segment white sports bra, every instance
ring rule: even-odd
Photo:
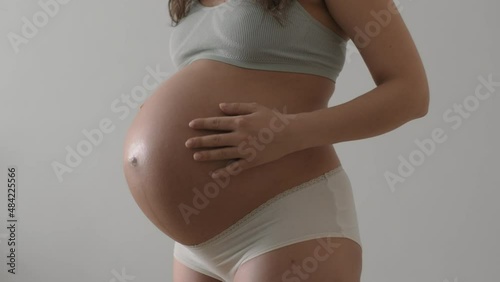
[[[178,70],[196,60],[201,59],[209,59],[223,62],[244,68],[313,74],[328,78],[335,82],[344,65],[347,41],[321,23],[306,11],[297,0],[292,1],[288,9],[284,11],[286,17],[284,26],[280,25],[261,5],[252,0],[228,0],[224,3],[209,7],[203,5],[197,0],[193,0],[187,16],[181,19],[177,26],[173,27],[170,37],[170,56],[175,66]]]

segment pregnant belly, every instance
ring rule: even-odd
[[[218,107],[219,102],[256,102],[281,111],[285,105],[287,113],[294,113],[313,110],[325,106],[329,98],[326,94],[322,97],[300,100],[300,86],[296,96],[293,92],[296,88],[283,89],[283,83],[277,84],[276,79],[267,81],[262,77],[252,83],[250,74],[231,66],[210,62],[210,68],[206,69],[207,64],[191,64],[165,81],[149,98],[136,115],[127,133],[124,145],[123,160],[124,174],[133,197],[146,216],[162,231],[176,241],[188,245],[200,243],[210,238],[226,228],[261,203],[284,190],[316,176],[338,165],[338,161],[332,146],[316,147],[293,153],[276,161],[216,180],[211,178],[209,174],[213,170],[225,167],[229,160],[203,162],[193,160],[193,153],[202,149],[187,149],[184,144],[187,139],[194,136],[221,133],[220,131],[190,129],[188,122],[199,117],[225,116]],[[308,165],[304,172],[305,161]],[[300,175],[295,178],[289,175]]]

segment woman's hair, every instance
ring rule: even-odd
[[[259,4],[268,12],[282,25],[284,17],[283,11],[287,8],[289,4],[292,0],[248,0],[250,1],[254,1]],[[171,24],[172,26],[176,26],[182,18],[186,17],[193,2],[201,0],[169,0],[168,7],[169,5],[169,13],[173,23],[176,25]]]

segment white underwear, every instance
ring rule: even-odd
[[[317,177],[278,194],[264,203],[222,232],[210,239],[197,245],[188,246],[175,242],[173,255],[176,259],[193,270],[222,281],[232,281],[239,267],[248,260],[281,247],[308,240],[329,237],[343,237],[351,239],[362,247],[359,232],[356,210],[350,181],[342,165]]]

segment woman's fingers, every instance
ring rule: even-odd
[[[230,130],[232,131],[238,128],[242,121],[243,117],[239,116],[237,117],[225,116],[223,117],[218,117],[200,118],[192,120],[189,124],[189,127],[196,129],[221,130]]]
[[[188,148],[213,147],[232,146],[236,146],[243,141],[242,137],[235,133],[227,133],[223,134],[218,134],[201,136],[189,138],[184,145]]]
[[[198,161],[213,161],[218,160],[233,159],[240,158],[241,156],[239,152],[237,147],[226,147],[228,148],[215,149],[207,151],[202,151],[196,152],[193,156],[194,159]]]

